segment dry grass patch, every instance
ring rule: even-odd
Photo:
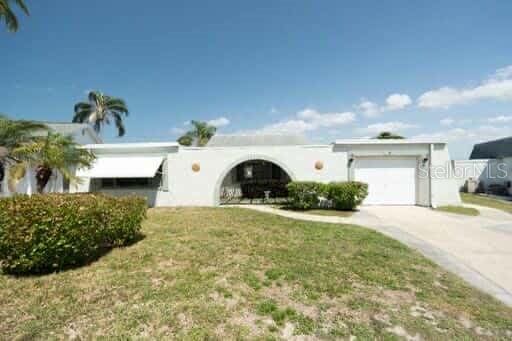
[[[0,335],[7,339],[20,338],[89,338],[232,339],[260,338],[271,339],[298,337],[332,339],[356,336],[362,339],[386,339],[416,337],[427,339],[494,339],[512,337],[512,310],[467,285],[401,244],[373,231],[355,226],[302,222],[239,208],[190,208],[186,209],[152,209],[142,230],[147,238],[134,245],[113,251],[87,267],[39,277],[18,278],[4,275],[0,276]]]

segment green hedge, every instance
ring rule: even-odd
[[[141,225],[146,213],[147,205],[145,199],[137,197],[116,198],[98,194],[48,194],[50,195],[17,196],[0,200],[0,265],[5,272],[17,274],[42,273],[56,271],[86,263],[110,248],[129,244],[139,238]]]
[[[287,184],[289,203],[290,207],[294,209],[303,210],[311,209],[317,207],[319,203],[319,197],[323,195],[325,191],[325,184],[320,183],[316,182],[298,181],[294,181]]]
[[[368,194],[368,185],[360,182],[348,181],[350,182],[334,182],[327,184],[316,182],[292,182],[288,184],[289,202],[289,206],[294,209],[303,210],[318,208],[320,203],[320,197],[324,197],[328,202],[328,206],[338,210],[353,210],[361,204]]]
[[[351,181],[349,182],[336,182],[330,183],[327,187],[327,199],[331,201],[333,208],[337,210],[353,210],[357,208],[363,201],[367,197],[368,193],[368,185],[364,183],[360,182]]]

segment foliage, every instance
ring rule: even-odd
[[[377,139],[404,139],[404,137],[400,135],[392,133],[393,132],[382,132],[374,138]]]
[[[194,142],[194,137],[186,134],[186,135],[181,136],[177,141],[180,145],[187,146],[192,146],[192,145]]]
[[[3,115],[0,115],[0,181],[3,181],[4,175],[6,165],[8,167],[14,164],[18,163],[23,160],[15,158],[12,154],[12,150],[20,146],[25,143],[31,142],[36,138],[33,133],[36,131],[46,131],[48,128],[43,124],[37,122],[22,120],[12,120]]]
[[[299,182],[290,182],[287,187],[289,194],[289,205],[291,209],[306,210],[314,209],[319,207],[321,197],[325,197],[333,208],[337,210],[353,210],[362,203],[368,193],[368,186],[360,182],[334,182],[327,184],[316,182]]]
[[[74,108],[74,113],[73,122],[82,123],[86,122],[92,125],[95,131],[99,134],[104,124],[110,124],[111,120],[113,120],[118,132],[119,137],[123,136],[126,132],[123,120],[129,113],[127,106],[124,100],[104,94],[98,91],[91,91],[88,95],[88,102],[81,102],[76,104]]]
[[[68,267],[80,265],[95,258],[106,248],[125,245],[135,240],[140,232],[141,223],[146,213],[146,200],[137,197],[115,198],[102,195],[82,194],[48,194],[50,195],[16,196],[0,200],[0,260],[3,271],[16,274],[39,273],[62,270]]]
[[[352,181],[346,182],[334,182],[327,185],[327,199],[331,201],[333,206],[337,210],[353,210],[362,203],[368,194],[368,185],[364,183],[360,182]]]
[[[292,181],[287,186],[289,197],[289,204],[291,208],[301,210],[306,210],[318,207],[319,201],[320,201],[319,197],[325,193],[326,190],[325,186],[327,185],[318,182],[300,181]]]
[[[205,146],[211,138],[215,135],[217,128],[210,125],[206,122],[192,120],[190,123],[193,127],[193,129],[189,131],[179,138],[178,141],[181,145],[190,146],[194,144],[197,146]]]
[[[5,21],[8,31],[12,32],[16,32],[19,28],[17,16],[14,12],[11,7],[11,3],[15,3],[22,11],[24,14],[29,15],[29,11],[27,6],[25,5],[24,0],[0,0],[0,21]]]
[[[36,138],[13,149],[12,154],[19,160],[23,160],[12,166],[13,174],[19,174],[18,179],[24,176],[24,170],[30,168],[35,168],[36,174],[37,192],[42,193],[52,174],[56,170],[62,174],[67,179],[71,181],[78,181],[78,178],[74,175],[73,168],[78,167],[90,167],[94,159],[94,155],[87,150],[82,148],[74,141],[72,137],[49,132],[45,137]]]

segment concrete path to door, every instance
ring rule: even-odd
[[[321,216],[282,210],[268,206],[248,205],[243,205],[243,207],[295,219],[329,223],[355,224],[374,229],[388,236],[398,240],[421,253],[449,271],[453,272],[475,287],[493,296],[512,307],[512,215],[496,210],[478,206],[481,215],[477,217],[464,216],[435,211],[431,209],[413,206],[366,206],[349,218],[329,216]]]

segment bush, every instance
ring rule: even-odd
[[[0,265],[5,272],[17,274],[42,273],[60,270],[85,263],[95,258],[109,248],[126,245],[137,239],[140,235],[141,222],[145,217],[147,205],[143,198],[133,197],[117,198],[95,194],[47,194],[49,195],[17,196],[0,200]]]
[[[328,202],[327,207],[333,208],[337,210],[353,210],[362,203],[368,194],[368,186],[364,183],[350,181],[352,182],[334,182],[327,184],[316,182],[292,182],[288,184],[289,201],[289,205],[292,209],[303,210],[318,208],[320,203],[320,197],[325,197]]]
[[[349,182],[334,182],[327,185],[327,199],[331,201],[333,207],[337,210],[353,210],[362,203],[368,194],[368,185],[360,182],[351,181]]]
[[[291,208],[301,210],[305,210],[314,208],[318,206],[319,202],[319,197],[324,195],[326,185],[318,182],[294,181],[295,182],[290,182],[287,186],[289,198],[289,204]]]

